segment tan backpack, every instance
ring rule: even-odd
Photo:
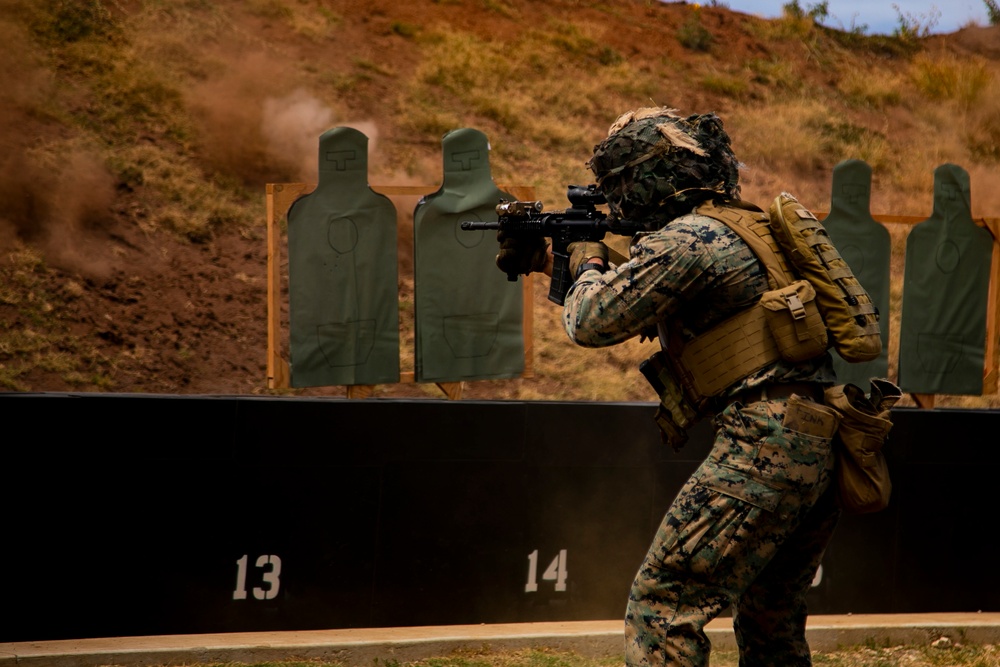
[[[794,306],[806,297],[814,301],[829,336],[829,341],[823,340],[821,346],[831,345],[847,362],[864,362],[878,357],[882,348],[878,313],[870,297],[832,242],[823,224],[790,194],[784,192],[772,202],[767,214],[753,215],[744,205],[707,203],[695,210],[726,224],[744,239],[761,261],[768,272],[772,290],[782,288],[797,294],[766,295],[761,304],[775,313],[791,308],[801,352],[797,355],[789,354],[781,343],[783,337],[794,342],[795,337],[783,336],[777,328],[771,327],[785,358],[796,361],[815,355],[817,340],[815,324],[794,312]]]
[[[811,283],[816,292],[816,301],[830,335],[832,345],[844,360],[851,362],[865,362],[876,358],[880,355],[882,348],[879,326],[879,315],[870,297],[832,242],[827,231],[820,221],[790,194],[783,193],[774,200],[769,209],[770,227],[782,249],[799,274]]]

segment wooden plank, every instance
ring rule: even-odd
[[[276,308],[280,291],[280,280],[278,264],[280,255],[280,248],[279,237],[275,222],[274,185],[269,183],[266,187],[266,228],[267,250],[267,350],[266,357],[267,379],[267,387],[271,389],[284,388],[278,384],[277,372],[276,368],[280,357],[278,346],[278,338],[280,330],[280,309]]]
[[[872,214],[872,218],[876,221],[882,223],[886,223],[907,224],[914,225],[927,220],[929,216],[908,216],[881,214]],[[813,211],[819,220],[825,219],[830,213],[826,211]]]
[[[346,389],[346,396],[350,399],[364,399],[372,397],[374,394],[375,385],[348,385]]]
[[[872,218],[878,223],[904,224],[915,225],[923,222],[929,219],[929,216],[911,216],[880,214],[872,214]],[[980,217],[971,219],[976,225],[987,228],[997,239],[996,224],[998,219],[994,218],[984,218]],[[825,219],[830,213],[822,210],[813,213],[821,220]]]
[[[908,216],[881,214],[872,214],[872,218],[876,221],[882,223],[906,224],[913,225],[918,224],[927,220],[929,216]],[[820,221],[824,219],[830,214],[826,211],[814,211],[814,213]]]
[[[532,273],[522,277],[523,313],[523,320],[522,324],[524,347],[524,369],[521,378],[534,378],[533,314],[533,308],[534,290],[533,286],[534,278]]]
[[[313,191],[316,187],[316,183],[285,183],[283,184],[275,184],[274,192],[276,213],[279,215],[279,220],[284,220],[289,209],[296,199]]]
[[[873,219],[881,223],[890,223],[916,225],[927,220],[929,216],[909,216],[887,215],[872,215]]]
[[[445,394],[449,400],[461,400],[464,384],[463,382],[441,382],[443,383],[435,383]]]
[[[986,363],[984,371],[984,394],[996,394],[1000,389],[1000,218],[989,218],[983,220],[985,226],[993,236],[993,247],[990,277],[987,318]]]
[[[292,183],[266,185],[266,222],[268,251],[267,268],[268,279],[267,288],[267,330],[268,338],[267,361],[267,387],[273,389],[287,389],[290,385],[289,362],[281,356],[280,345],[280,303],[281,285],[280,274],[281,246],[280,221],[284,220],[291,205],[299,196],[314,189],[316,184]]]
[[[280,238],[277,221],[279,215],[275,201],[275,184],[266,184],[266,223],[268,255],[267,260],[267,368],[267,386],[271,389],[287,389],[289,384],[288,364],[280,355]],[[283,217],[286,207],[280,210]]]

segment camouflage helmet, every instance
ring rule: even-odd
[[[658,226],[690,210],[699,203],[714,196],[739,199],[738,171],[740,164],[731,149],[729,137],[723,128],[722,120],[713,113],[680,117],[673,108],[657,107],[628,112],[619,117],[609,130],[607,138],[595,147],[593,156],[587,163],[596,177],[598,186],[605,196],[614,215],[633,220],[646,219]]]

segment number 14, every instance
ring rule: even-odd
[[[550,563],[542,575],[543,581],[555,581],[555,591],[562,592],[567,590],[566,580],[568,575],[566,567],[567,555],[567,549],[562,549],[559,553]],[[528,555],[529,566],[527,582],[525,586],[525,593],[538,592],[537,574],[538,560],[538,550],[536,549]]]

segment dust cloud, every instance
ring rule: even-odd
[[[273,155],[283,155],[297,162],[300,179],[305,182],[315,182],[318,177],[318,140],[323,133],[336,126],[353,128],[365,134],[369,140],[369,161],[376,152],[378,133],[376,125],[369,121],[335,123],[334,112],[303,88],[299,88],[284,97],[270,97],[264,101],[262,119],[262,132],[267,142],[267,151]]]
[[[969,166],[970,184],[972,211],[974,217],[1000,218],[1000,172],[996,164],[990,165],[977,164]]]
[[[285,97],[271,97],[264,100],[261,127],[269,154],[286,156],[297,165],[299,180],[313,183],[317,177],[317,141],[319,136],[330,127],[333,121],[333,112],[316,98],[300,87]]]
[[[111,221],[111,209],[116,195],[115,180],[98,157],[86,152],[70,156],[62,170],[57,174],[49,192],[53,198],[50,215],[45,226],[46,236],[44,243],[47,258],[54,265],[94,277],[105,277],[110,274],[111,266],[105,256],[105,250],[99,237],[91,232],[104,227]]]
[[[112,219],[111,208],[115,197],[114,180],[99,158],[89,151],[64,140],[59,143],[45,143],[41,137],[56,137],[36,110],[44,107],[46,97],[54,84],[50,75],[33,65],[23,54],[29,53],[23,33],[3,22],[0,26],[0,39],[13,48],[0,50],[0,67],[9,74],[0,92],[0,199],[4,204],[0,211],[0,250],[8,250],[21,241],[33,243],[42,250],[51,265],[95,277],[105,276],[110,269],[104,257],[105,250],[90,232],[109,224]]]
[[[287,182],[315,182],[318,174],[318,140],[324,132],[337,126],[355,127],[369,138],[369,154],[374,154],[378,132],[375,123],[367,121],[340,121],[331,106],[303,87],[297,87],[285,92],[278,83],[289,79],[288,67],[262,54],[253,54],[243,58],[232,59],[225,70],[191,90],[188,105],[200,129],[200,152],[209,167],[238,178],[248,186],[261,187],[266,183]]]
[[[198,152],[207,169],[236,178],[249,187],[260,187],[269,182],[284,182],[296,180],[298,176],[294,161],[282,155],[269,153],[261,131],[262,106],[268,94],[268,82],[281,81],[284,75],[283,69],[261,54],[253,54],[246,57],[234,58],[227,62],[228,67],[188,90],[187,105],[199,133]]]
[[[51,265],[95,278],[106,277],[111,269],[106,257],[106,249],[93,231],[106,227],[112,220],[111,208],[115,197],[114,179],[98,157],[84,152],[70,155],[56,167],[39,165],[24,151],[9,152],[0,167],[0,201],[6,202],[0,217],[0,248],[10,248],[16,240],[34,243],[40,248]]]

